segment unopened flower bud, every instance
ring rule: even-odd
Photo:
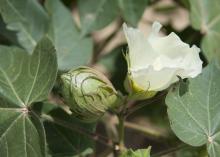
[[[79,119],[85,122],[93,122],[99,119],[107,110],[115,108],[121,102],[121,98],[118,93],[114,88],[110,81],[102,74],[88,67],[80,67],[80,68],[73,70],[70,71],[66,73],[61,76],[62,92],[65,101],[69,106],[74,115]]]

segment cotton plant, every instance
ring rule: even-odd
[[[158,92],[166,89],[179,80],[179,76],[183,79],[188,78],[194,78],[202,72],[202,62],[199,56],[200,50],[197,46],[193,45],[191,48],[188,44],[183,42],[175,33],[171,33],[167,36],[160,37],[159,32],[162,26],[159,22],[154,22],[150,33],[146,38],[140,30],[129,27],[124,23],[123,26],[123,31],[128,43],[128,52],[125,56],[127,63],[127,76],[124,84],[129,94],[127,95],[123,95],[118,91],[116,91],[108,79],[103,75],[91,68],[83,67],[70,71],[61,75],[61,83],[63,96],[65,101],[69,106],[72,114],[82,121],[88,123],[94,122],[101,118],[106,111],[110,110],[118,116],[119,124],[118,130],[119,134],[119,143],[118,148],[122,153],[125,149],[124,144],[124,122],[126,117],[127,103],[132,100],[145,100],[154,97]]]
[[[47,0],[43,1],[29,0],[0,0],[0,157],[79,157],[91,156],[110,157],[150,157],[167,156],[167,152],[173,152],[168,156],[177,157],[187,155],[195,157],[220,157],[220,151],[220,56],[220,22],[219,17],[220,11],[219,0],[204,0],[174,1],[162,4],[163,0],[105,0],[76,0],[77,3],[65,2],[61,0]],[[166,22],[173,32],[163,36],[161,32],[162,25],[158,21],[153,22],[152,17],[158,11],[169,19],[171,14],[178,12],[178,20],[172,15],[172,22]],[[113,51],[108,53],[108,46],[115,42],[117,34],[123,30],[127,45],[117,45]],[[146,35],[135,27],[141,22],[152,21],[151,31]],[[124,136],[128,129],[132,129],[132,136]],[[156,8],[149,15],[149,10],[145,12],[146,8]],[[186,26],[179,20],[189,19]],[[176,22],[181,25],[184,30],[177,29]],[[140,147],[141,142],[146,139],[144,147]],[[166,140],[170,143],[167,147],[163,147]],[[148,118],[143,124],[139,122]],[[138,149],[129,148],[131,145]],[[167,5],[170,14],[167,14]],[[127,51],[123,54],[125,46]],[[99,69],[105,70],[100,73]],[[178,31],[179,36],[174,32]]]
[[[124,23],[123,30],[128,43],[128,53],[124,55],[127,62],[127,76],[124,82],[125,87],[128,93],[123,95],[119,90],[118,92],[105,75],[90,67],[83,66],[66,71],[60,71],[57,76],[57,70],[58,66],[56,58],[55,49],[51,40],[47,37],[43,38],[36,46],[32,55],[30,55],[20,48],[8,47],[1,47],[5,50],[0,52],[0,57],[5,58],[4,52],[8,52],[6,57],[16,56],[24,59],[21,67],[16,65],[15,60],[11,59],[13,65],[9,67],[5,72],[2,67],[7,67],[7,62],[3,59],[0,65],[0,70],[4,72],[0,74],[0,78],[8,81],[7,75],[17,76],[14,79],[15,84],[8,85],[13,88],[14,96],[13,93],[11,103],[14,104],[18,103],[19,109],[14,108],[8,111],[10,115],[11,110],[19,110],[20,116],[25,118],[25,121],[29,121],[28,115],[38,118],[35,112],[32,112],[32,103],[38,103],[46,98],[53,85],[54,81],[57,80],[54,89],[59,96],[62,102],[65,106],[61,113],[67,118],[69,116],[78,120],[73,123],[87,125],[96,124],[103,116],[108,111],[117,116],[118,120],[117,142],[114,144],[115,150],[122,157],[132,154],[133,156],[137,154],[147,154],[144,156],[149,156],[151,148],[135,151],[131,150],[127,150],[124,144],[124,136],[125,128],[124,123],[128,115],[131,111],[128,105],[131,101],[144,100],[156,97],[157,92],[165,90],[171,86],[181,78],[196,78],[202,71],[202,62],[199,56],[200,49],[194,45],[190,48],[189,44],[185,43],[173,32],[167,36],[160,36],[159,32],[162,26],[159,22],[154,22],[151,31],[148,36],[144,36],[140,30],[129,27]],[[54,113],[47,112],[53,114],[49,116],[44,114],[40,114],[46,121],[55,122],[63,127],[69,126],[61,120],[57,121],[51,117]],[[1,94],[7,99],[10,92],[8,86],[1,86],[0,91],[7,91]],[[21,78],[20,73],[28,75],[24,80],[23,84],[16,84]],[[24,96],[22,98],[22,93],[18,90],[22,85],[25,87]],[[46,81],[45,72],[47,73],[51,81],[49,83]],[[38,68],[28,68],[32,65],[38,65]],[[42,94],[42,90],[47,87],[49,88]],[[214,141],[210,134],[208,139]],[[35,139],[39,133],[35,132]],[[31,75],[35,73],[36,79]],[[89,127],[90,131],[95,129]],[[7,111],[1,114],[8,114]],[[42,81],[47,82],[42,85]],[[10,106],[7,102],[5,106]],[[12,75],[8,73],[12,71]],[[50,110],[42,108],[44,110]],[[55,108],[55,114],[57,112]],[[47,62],[49,59],[50,63]],[[0,148],[0,150],[5,147]]]

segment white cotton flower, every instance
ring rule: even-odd
[[[159,36],[159,32],[162,26],[159,22],[153,22],[151,33],[146,38],[143,33],[137,29],[127,27],[127,25],[123,23],[123,28],[126,39],[128,43],[129,51],[127,58],[128,66],[128,80],[140,91],[153,91],[155,92],[163,90],[169,87],[174,82],[178,81],[178,75],[182,78],[193,78],[200,74],[202,70],[202,62],[199,56],[200,49],[194,45],[190,48],[189,44],[185,43],[173,32],[168,35],[163,37]]]

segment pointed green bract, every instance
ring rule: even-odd
[[[205,35],[203,39],[202,44],[201,46],[205,54],[209,61],[214,58],[217,58],[220,63],[220,46],[218,41],[220,40],[220,18],[219,14],[220,6],[219,0],[190,0],[189,2],[190,4],[191,12],[190,16],[192,25],[195,29],[199,30]]]
[[[51,41],[47,38],[43,38],[36,46],[32,55],[30,55],[22,49],[16,47],[12,47],[0,46],[0,93],[9,100],[18,106],[22,107],[27,106],[34,102],[41,101],[47,98],[48,94],[52,87],[56,78],[57,68],[57,62],[56,57],[55,50]]]
[[[197,78],[189,80],[189,83],[183,83],[179,86],[171,90],[167,96],[166,101],[168,108],[168,113],[171,124],[171,128],[180,139],[186,143],[193,146],[200,146],[206,144],[210,157],[218,157],[220,153],[220,102],[220,88],[218,88],[220,85],[220,78],[219,80],[220,73],[220,69],[213,63],[205,68],[202,74],[197,77]]]
[[[0,3],[0,13],[3,18],[4,22],[7,24],[7,28],[8,30],[16,32],[19,43],[30,53],[32,52],[37,43],[44,35],[48,28],[48,16],[39,3],[35,0],[1,0]]]
[[[50,16],[50,24],[49,35],[53,42],[57,50],[58,65],[60,70],[68,70],[72,68],[76,68],[77,66],[86,65],[89,61],[92,55],[92,48],[93,46],[91,38],[87,37],[81,37],[80,31],[79,30],[73,20],[73,18],[71,12],[66,8],[65,7],[60,0],[47,0],[45,5],[48,12]]]

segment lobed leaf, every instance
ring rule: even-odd
[[[188,84],[181,84],[178,88],[171,90],[167,96],[166,101],[168,108],[168,113],[172,129],[179,138],[186,143],[193,146],[200,146],[206,144],[208,152],[211,157],[218,157],[220,153],[220,96],[220,88],[218,88],[220,84],[220,78],[219,80],[220,73],[220,69],[213,63],[206,68],[201,75],[194,79],[190,79]]]
[[[55,50],[51,41],[47,38],[43,38],[37,45],[32,55],[30,55],[20,48],[14,47],[0,46],[0,94],[1,94],[19,107],[24,107],[29,105],[34,102],[41,101],[47,98],[48,94],[52,88],[53,85],[56,78],[57,68],[57,62],[56,57]]]
[[[205,35],[203,39],[202,44],[201,46],[204,52],[210,62],[213,58],[217,58],[219,62],[220,60],[220,46],[218,42],[220,39],[220,14],[219,16],[220,5],[219,0],[189,0],[191,11],[190,15],[192,24],[192,25],[195,29],[199,30]]]
[[[66,156],[71,157],[78,157],[85,156],[92,153],[93,152],[94,144],[95,144],[93,140],[87,136],[85,135],[88,134],[93,134],[95,130],[96,125],[97,124],[93,123],[88,124],[79,122],[77,119],[70,115],[69,115],[64,111],[60,108],[53,104],[45,103],[44,103],[41,109],[42,113],[46,114],[46,117],[49,117],[53,119],[53,121],[45,119],[44,121],[44,125],[47,137],[47,141],[49,150],[49,154],[53,157],[62,157]]]
[[[7,25],[8,30],[16,32],[19,43],[30,53],[32,52],[37,43],[44,35],[48,28],[48,16],[47,14],[36,0],[18,0],[20,1],[14,0],[1,0],[0,3],[0,13],[2,16],[4,21]],[[7,38],[11,39],[9,33]]]
[[[71,13],[60,1],[61,0],[47,0],[45,4],[48,12],[50,16],[50,24],[49,35],[53,42],[57,50],[58,64],[60,70],[68,70],[72,68],[75,68],[79,66],[87,64],[92,55],[93,48],[93,44],[91,38],[87,37],[82,37],[81,34],[75,24]]]
[[[43,127],[38,117],[32,113],[29,114],[20,108],[7,108],[1,107],[1,103],[0,106],[0,140],[0,156],[3,157],[45,157],[46,153],[46,147],[45,136],[44,132]]]

